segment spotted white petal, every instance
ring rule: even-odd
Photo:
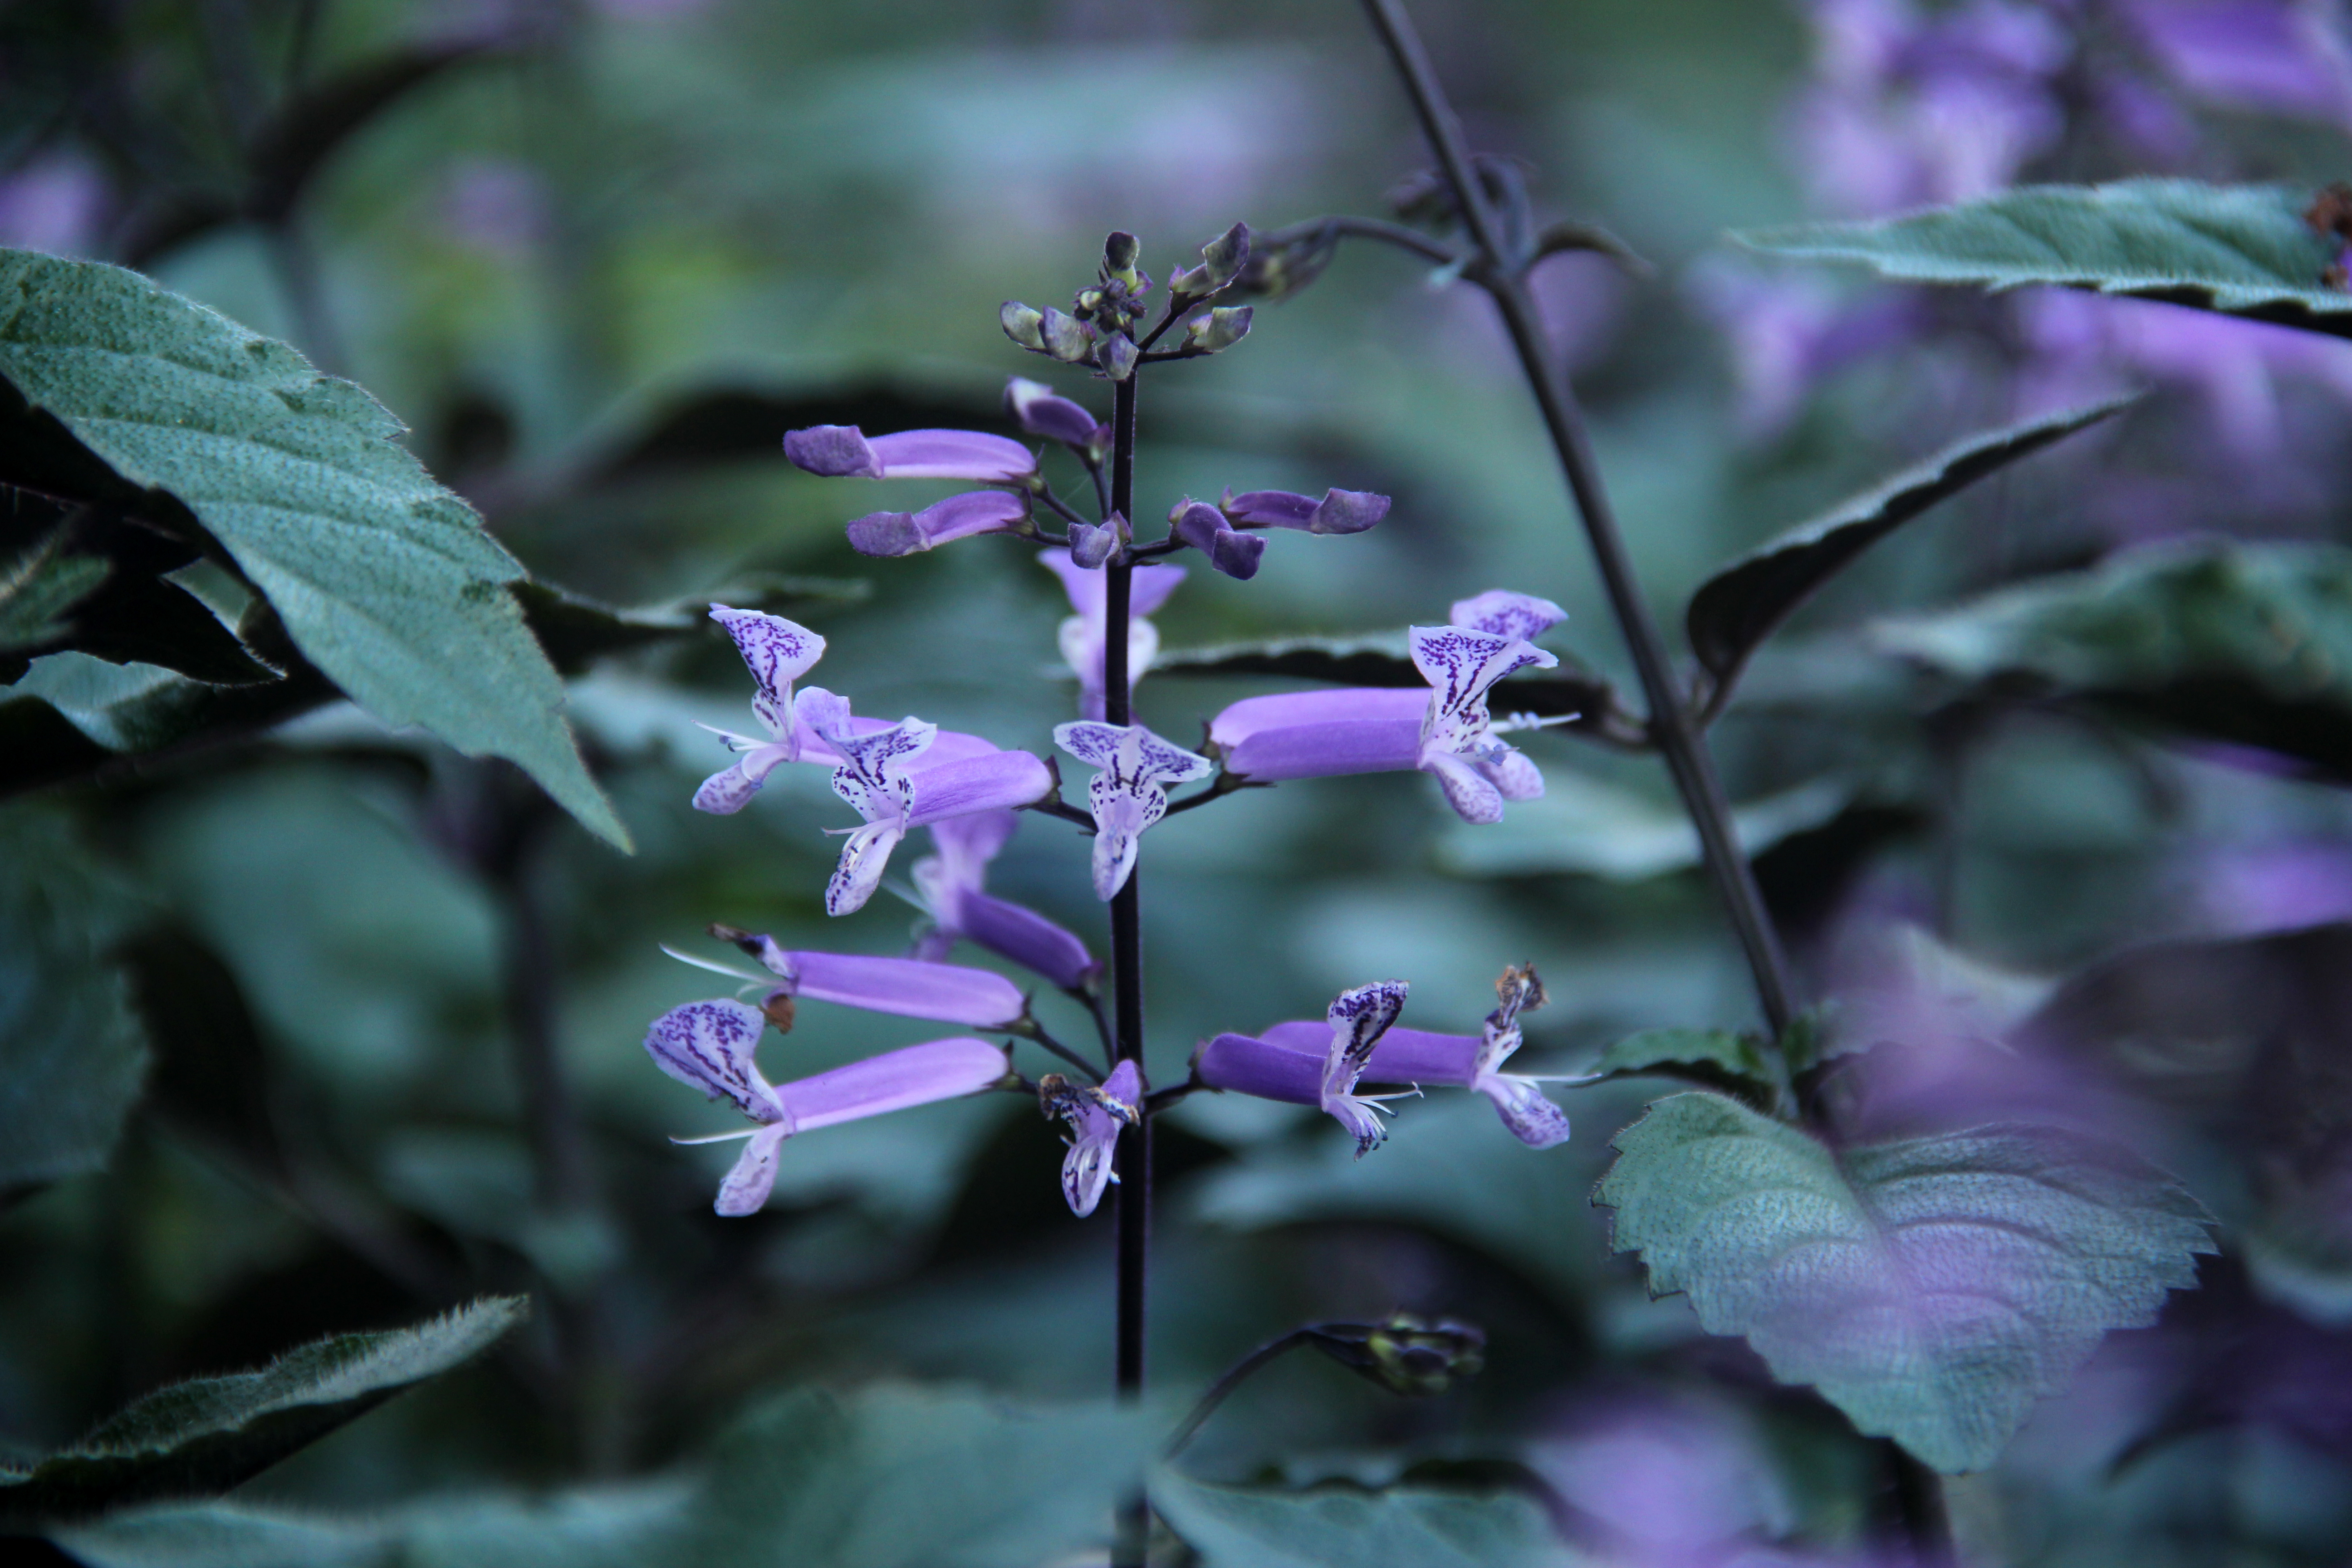
[[[1479,825],[1497,823],[1504,817],[1504,795],[1495,784],[1469,760],[1442,748],[1425,746],[1420,756],[1420,769],[1437,778],[1450,805],[1465,822]]]
[[[893,850],[905,836],[906,828],[899,819],[886,818],[870,822],[848,834],[836,868],[826,888],[825,901],[828,915],[838,917],[862,910],[879,884]]]
[[[1550,600],[1497,589],[1454,604],[1449,610],[1449,622],[1452,626],[1517,640],[1528,640],[1568,618],[1567,612]]]
[[[722,1183],[714,1207],[716,1213],[726,1217],[740,1217],[756,1213],[764,1206],[772,1190],[782,1142],[791,1134],[792,1127],[786,1123],[767,1127],[752,1137]]]
[[[664,1014],[653,1023],[643,1043],[662,1072],[716,1099],[725,1099],[756,1121],[769,1124],[788,1123],[790,1117],[779,1095],[756,1067],[754,1053],[767,1022],[761,1012],[739,1001],[714,999],[687,1004]]]
[[[1137,860],[1140,836],[1165,816],[1169,800],[1157,783],[1122,779],[1115,771],[1098,772],[1088,786],[1088,802],[1097,828],[1092,850],[1092,880],[1098,898],[1108,902],[1125,884]]]
[[[731,815],[741,810],[760,790],[769,773],[781,764],[793,759],[791,747],[783,743],[752,744],[737,763],[708,778],[698,789],[692,802],[694,808],[709,814]]]
[[[753,702],[755,711],[772,736],[787,737],[793,708],[793,683],[821,659],[826,645],[823,637],[783,617],[713,604],[709,615],[726,627],[760,688]]]
[[[1518,1075],[1486,1073],[1473,1079],[1471,1089],[1490,1098],[1506,1127],[1525,1144],[1539,1149],[1555,1146],[1570,1139],[1570,1126],[1568,1115],[1546,1096],[1534,1079]]]
[[[1371,1101],[1354,1094],[1354,1089],[1377,1043],[1400,1015],[1409,993],[1409,983],[1388,980],[1353,988],[1337,996],[1326,1013],[1332,1033],[1320,1084],[1319,1107],[1340,1121],[1356,1141],[1359,1159],[1386,1139],[1386,1131]]]

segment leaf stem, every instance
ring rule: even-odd
[[[1291,1350],[1308,1342],[1322,1325],[1301,1326],[1255,1349],[1223,1373],[1202,1395],[1181,1426],[1171,1435],[1162,1448],[1162,1458],[1171,1458],[1181,1450],[1233,1391],[1260,1368]]]
[[[1443,168],[1481,259],[1465,273],[1490,294],[1503,319],[1562,465],[1615,618],[1638,671],[1649,711],[1646,729],[1665,760],[1701,841],[1705,858],[1750,967],[1763,1013],[1776,1040],[1796,1015],[1788,965],[1748,861],[1738,847],[1728,804],[1711,760],[1677,694],[1664,640],[1642,595],[1594,458],[1580,409],[1522,277],[1504,267],[1501,227],[1475,175],[1462,131],[1401,0],[1362,0],[1368,18],[1391,55],[1426,136]]]

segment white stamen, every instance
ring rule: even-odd
[[[1578,712],[1539,718],[1530,713],[1517,712],[1490,723],[1491,733],[1505,733],[1553,727],[1575,721],[1583,716]]]
[[[676,950],[665,944],[657,944],[662,952],[676,960],[709,972],[728,975],[755,985],[764,985],[775,984],[772,978],[761,976],[735,967],[708,960]]]
[[[675,1145],[700,1145],[748,1139],[755,1136],[765,1128],[755,1127],[751,1130],[691,1137],[671,1137],[667,1140]]]

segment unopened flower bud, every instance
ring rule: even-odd
[[[1091,570],[1102,567],[1119,546],[1118,533],[1113,527],[1082,523],[1072,524],[1069,532],[1071,560],[1078,566]]]
[[[1092,447],[1108,439],[1107,431],[1084,406],[1053,393],[1049,387],[1032,380],[1015,377],[1009,380],[1005,394],[1005,408],[1026,432],[1080,447]]]
[[[1115,383],[1125,381],[1132,373],[1139,358],[1139,352],[1134,341],[1123,332],[1114,332],[1105,340],[1097,353],[1097,361],[1106,374]]]
[[[1381,521],[1390,508],[1390,499],[1382,495],[1331,489],[1319,500],[1293,492],[1255,491],[1235,496],[1227,491],[1220,509],[1237,526],[1278,527],[1324,534],[1342,534],[1366,531]]]
[[[1135,268],[1141,248],[1136,237],[1123,231],[1115,231],[1107,237],[1102,269],[1106,279],[1115,279],[1133,289],[1139,285]]]
[[[1251,248],[1251,235],[1246,223],[1238,223],[1201,249],[1201,266],[1171,274],[1170,288],[1173,295],[1198,300],[1216,292],[1231,282],[1247,261]]]
[[[1206,554],[1213,569],[1240,581],[1255,576],[1265,547],[1264,538],[1234,530],[1218,509],[1187,498],[1171,510],[1169,521],[1175,536]]]
[[[1034,352],[1046,353],[1046,342],[1042,331],[1043,313],[1021,302],[1007,300],[1001,306],[1000,322],[1007,336],[1018,345]]]
[[[1228,299],[1261,299],[1277,302],[1306,288],[1320,277],[1337,253],[1339,236],[1336,226],[1326,226],[1291,243],[1270,248],[1255,248],[1226,292]]]
[[[1192,353],[1211,353],[1229,348],[1242,340],[1251,329],[1252,306],[1213,308],[1206,315],[1193,319],[1187,326],[1187,347]]]
[[[1066,363],[1082,363],[1092,356],[1092,333],[1086,323],[1052,307],[1047,307],[1042,313],[1039,329],[1045,353]]]
[[[1325,1324],[1313,1331],[1312,1343],[1329,1357],[1389,1391],[1402,1395],[1426,1396],[1443,1394],[1483,1371],[1484,1332],[1474,1326],[1449,1321],[1432,1323],[1402,1312],[1377,1325]]]

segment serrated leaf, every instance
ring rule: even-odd
[[[2336,260],[2336,245],[2303,221],[2312,190],[2272,185],[2220,186],[2182,179],[2135,179],[2097,186],[2027,186],[1947,207],[1869,222],[1812,224],[1737,235],[1741,243],[1775,255],[1860,262],[1894,279],[2004,289],[2036,284],[2063,285],[2177,303],[2338,335],[2352,335],[2352,294],[2325,286],[2321,273]]]
[[[1711,1029],[1664,1028],[1643,1031],[1612,1043],[1592,1065],[1591,1071],[1612,1077],[1661,1076],[1691,1079],[1756,1102],[1759,1095],[1766,1103],[1779,1092],[1783,1075],[1761,1039],[1750,1035]]]
[[[141,1090],[148,1058],[143,1035],[129,1005],[127,984],[109,954],[121,900],[77,854],[70,825],[51,813],[18,809],[0,820],[0,1191],[45,1184],[102,1168]]]
[[[1752,651],[1824,582],[1900,526],[1978,481],[2075,432],[2110,417],[2137,400],[2126,396],[2053,415],[1965,438],[1901,474],[1780,535],[1713,574],[1691,597],[1685,614],[1686,633],[1694,654],[1722,692],[1731,685]]]
[[[466,753],[503,755],[521,766],[583,823],[619,846],[627,837],[580,757],[561,713],[562,688],[508,588],[524,574],[461,499],[436,484],[398,443],[400,423],[356,385],[319,375],[295,353],[119,267],[0,250],[0,375],[31,410],[10,422],[3,479],[37,466],[53,487],[63,473],[93,489],[139,492],[136,504],[199,523],[276,611],[297,647],[338,687],[389,725],[420,724]]]
[[[1426,688],[1427,680],[1411,662],[1402,631],[1350,637],[1307,637],[1229,644],[1160,653],[1151,666],[1154,674],[1199,677],[1269,676],[1318,680],[1350,687]],[[1490,706],[1497,712],[1524,712],[1538,718],[1580,713],[1592,718],[1614,710],[1613,690],[1605,679],[1564,663],[1560,669],[1512,676],[1496,687]]]
[[[1206,1568],[1567,1568],[1577,1560],[1536,1502],[1517,1493],[1470,1493],[1404,1486],[1371,1491],[1344,1486],[1297,1491],[1208,1484],[1163,1470],[1151,1484],[1152,1501],[1171,1526],[1198,1551]]]
[[[2062,1390],[2106,1331],[2152,1322],[2168,1291],[2194,1283],[2194,1255],[2213,1251],[2205,1210],[2168,1176],[2126,1152],[2059,1128],[2004,1123],[1834,1151],[1804,1132],[1717,1095],[1693,1092],[1662,1100],[1613,1141],[1622,1156],[1595,1191],[1594,1202],[1616,1208],[1612,1249],[1642,1253],[1654,1296],[1685,1291],[1708,1332],[1744,1335],[1784,1383],[1814,1384],[1865,1434],[1892,1436],[1923,1461],[1948,1474],[1987,1468],[2038,1400]]]
[[[1512,803],[1501,825],[1447,824],[1437,841],[1437,862],[1457,875],[1479,877],[1581,874],[1623,882],[1638,881],[1694,868],[1701,863],[1700,843],[1685,812],[1668,796],[1649,795],[1562,767],[1546,773],[1544,796]],[[1851,779],[1827,776],[1736,807],[1734,816],[1742,847],[1751,856],[1833,819],[1853,802],[1857,787]]]
[[[332,1336],[292,1351],[259,1371],[190,1380],[144,1395],[73,1446],[21,1470],[0,1470],[0,1517],[20,1520],[71,1520],[130,1503],[218,1492],[242,1482],[405,1388],[469,1361],[523,1319],[528,1305],[521,1298],[488,1298],[409,1329]]]
[[[2352,780],[2352,551],[2333,543],[2166,545],[2118,554],[2092,571],[2037,580],[1944,611],[1882,621],[1870,631],[1875,647],[1962,680],[2081,699],[2160,728],[2264,749],[2300,760],[2339,781]]]

